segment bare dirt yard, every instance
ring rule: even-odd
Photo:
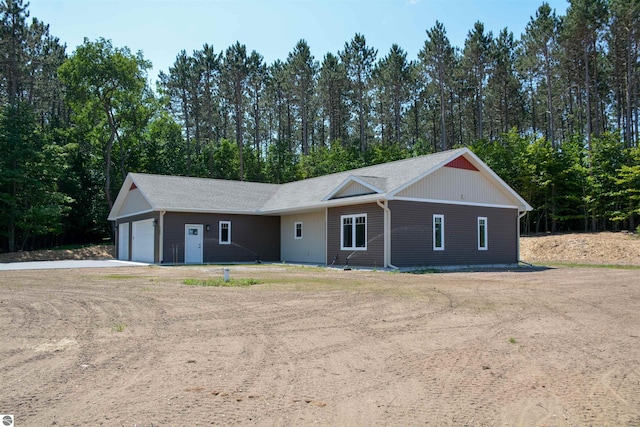
[[[15,415],[16,426],[123,426],[292,425],[577,426],[640,426],[640,268],[548,268],[499,271],[416,274],[269,265],[234,266],[162,267],[158,266],[104,269],[11,271],[0,272],[0,413]],[[184,285],[184,279],[220,278],[227,267],[232,279],[251,278],[261,283],[245,287],[208,287]]]

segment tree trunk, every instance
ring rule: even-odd
[[[446,151],[447,147],[446,135],[445,118],[446,107],[445,106],[445,99],[444,82],[442,77],[439,82],[440,104],[440,127],[441,147],[441,151]],[[443,73],[440,74],[443,76]]]

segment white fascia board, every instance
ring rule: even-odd
[[[119,218],[118,212],[119,212],[126,198],[128,191],[123,191],[124,188],[130,188],[132,182],[130,173],[128,174],[124,181],[114,202],[110,212],[107,219],[110,221],[114,221]]]
[[[315,204],[282,209],[264,210],[240,211],[223,210],[219,209],[212,210],[208,209],[174,209],[165,207],[161,209],[152,209],[125,215],[110,218],[110,220],[120,219],[161,210],[170,213],[195,213],[212,214],[235,215],[250,215],[261,216],[278,215],[318,211],[318,210],[341,206],[356,205],[372,203],[386,198],[382,195],[376,194],[374,195],[360,196],[350,197],[332,200]]]
[[[378,200],[382,200],[386,199],[386,196],[381,194],[371,194],[371,195],[348,197],[323,201],[322,202],[309,205],[295,207],[282,209],[276,209],[265,211],[261,211],[260,214],[265,215],[277,215],[297,213],[307,212],[334,207],[374,203]]]
[[[160,210],[166,211],[168,213],[193,213],[216,214],[239,215],[265,215],[264,211],[256,210],[245,211],[239,210],[210,209],[184,208],[175,208],[165,207]]]
[[[351,175],[340,184],[328,195],[321,200],[326,201],[331,200],[332,197],[347,186],[349,184],[353,182],[357,183],[365,187],[370,189],[376,193],[380,194],[384,192],[380,189],[366,182],[354,175]]]
[[[471,157],[471,161],[474,166],[478,167],[486,172],[501,186],[513,197],[521,204],[521,210],[531,211],[533,208],[514,190],[503,180],[477,156],[473,152],[467,148],[466,153]]]
[[[142,211],[119,216],[115,217],[109,217],[108,220],[114,221],[128,218],[153,212],[157,210],[153,209],[148,209],[143,211]]]
[[[468,202],[446,200],[434,199],[426,199],[407,197],[393,197],[388,200],[407,201],[423,203],[433,203],[455,205],[471,206],[480,207],[498,208],[511,209],[516,209],[520,210],[519,206],[513,205],[492,204],[488,203]]]
[[[121,218],[128,217],[134,215],[151,212],[151,211],[158,210],[145,194],[143,190],[139,187],[133,178],[132,174],[128,173],[123,183],[116,199],[108,216],[107,220],[114,221]],[[141,212],[122,216],[118,215],[118,214],[128,195],[132,184],[135,184],[140,193],[144,199],[151,207],[152,209]]]

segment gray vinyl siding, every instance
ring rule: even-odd
[[[392,201],[388,204],[391,210],[392,232],[391,240],[392,252],[392,264],[401,267],[452,265],[512,264],[517,262],[517,228],[518,214],[517,209],[497,208],[404,201]],[[433,214],[444,214],[444,251],[433,251]],[[486,217],[488,229],[488,250],[478,250],[477,217]]]
[[[326,231],[325,210],[307,213],[288,215],[281,217],[281,261],[286,262],[313,263],[322,264],[326,264]],[[295,223],[302,223],[302,239],[295,239]]]
[[[132,256],[132,238],[133,236],[132,223],[138,221],[152,219],[159,221],[159,212],[151,212],[143,214],[130,216],[116,220],[115,230],[116,228],[115,245],[116,243],[115,253],[119,254],[119,237],[117,234],[119,231],[119,223],[129,223],[129,237],[128,246],[129,260]],[[154,262],[157,263],[160,261],[159,256],[159,227],[156,226],[154,234]]]
[[[280,261],[280,218],[276,216],[237,215],[215,214],[181,213],[167,212],[164,217],[164,234],[163,263],[184,263],[185,224],[203,224],[203,263],[234,262],[254,262],[258,257],[262,261]],[[231,245],[222,245],[218,243],[219,221],[231,221]],[[208,224],[210,229],[206,230]]]
[[[346,264],[347,257],[349,257],[348,264],[354,266],[384,267],[384,210],[374,203],[366,204],[331,208],[328,210],[327,227],[327,263],[341,266]],[[341,224],[341,215],[363,214],[367,214],[367,251],[340,250]]]

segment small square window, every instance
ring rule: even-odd
[[[294,238],[297,239],[302,239],[303,233],[302,235],[303,229],[303,223],[301,222],[297,222],[295,223],[294,234]]]

